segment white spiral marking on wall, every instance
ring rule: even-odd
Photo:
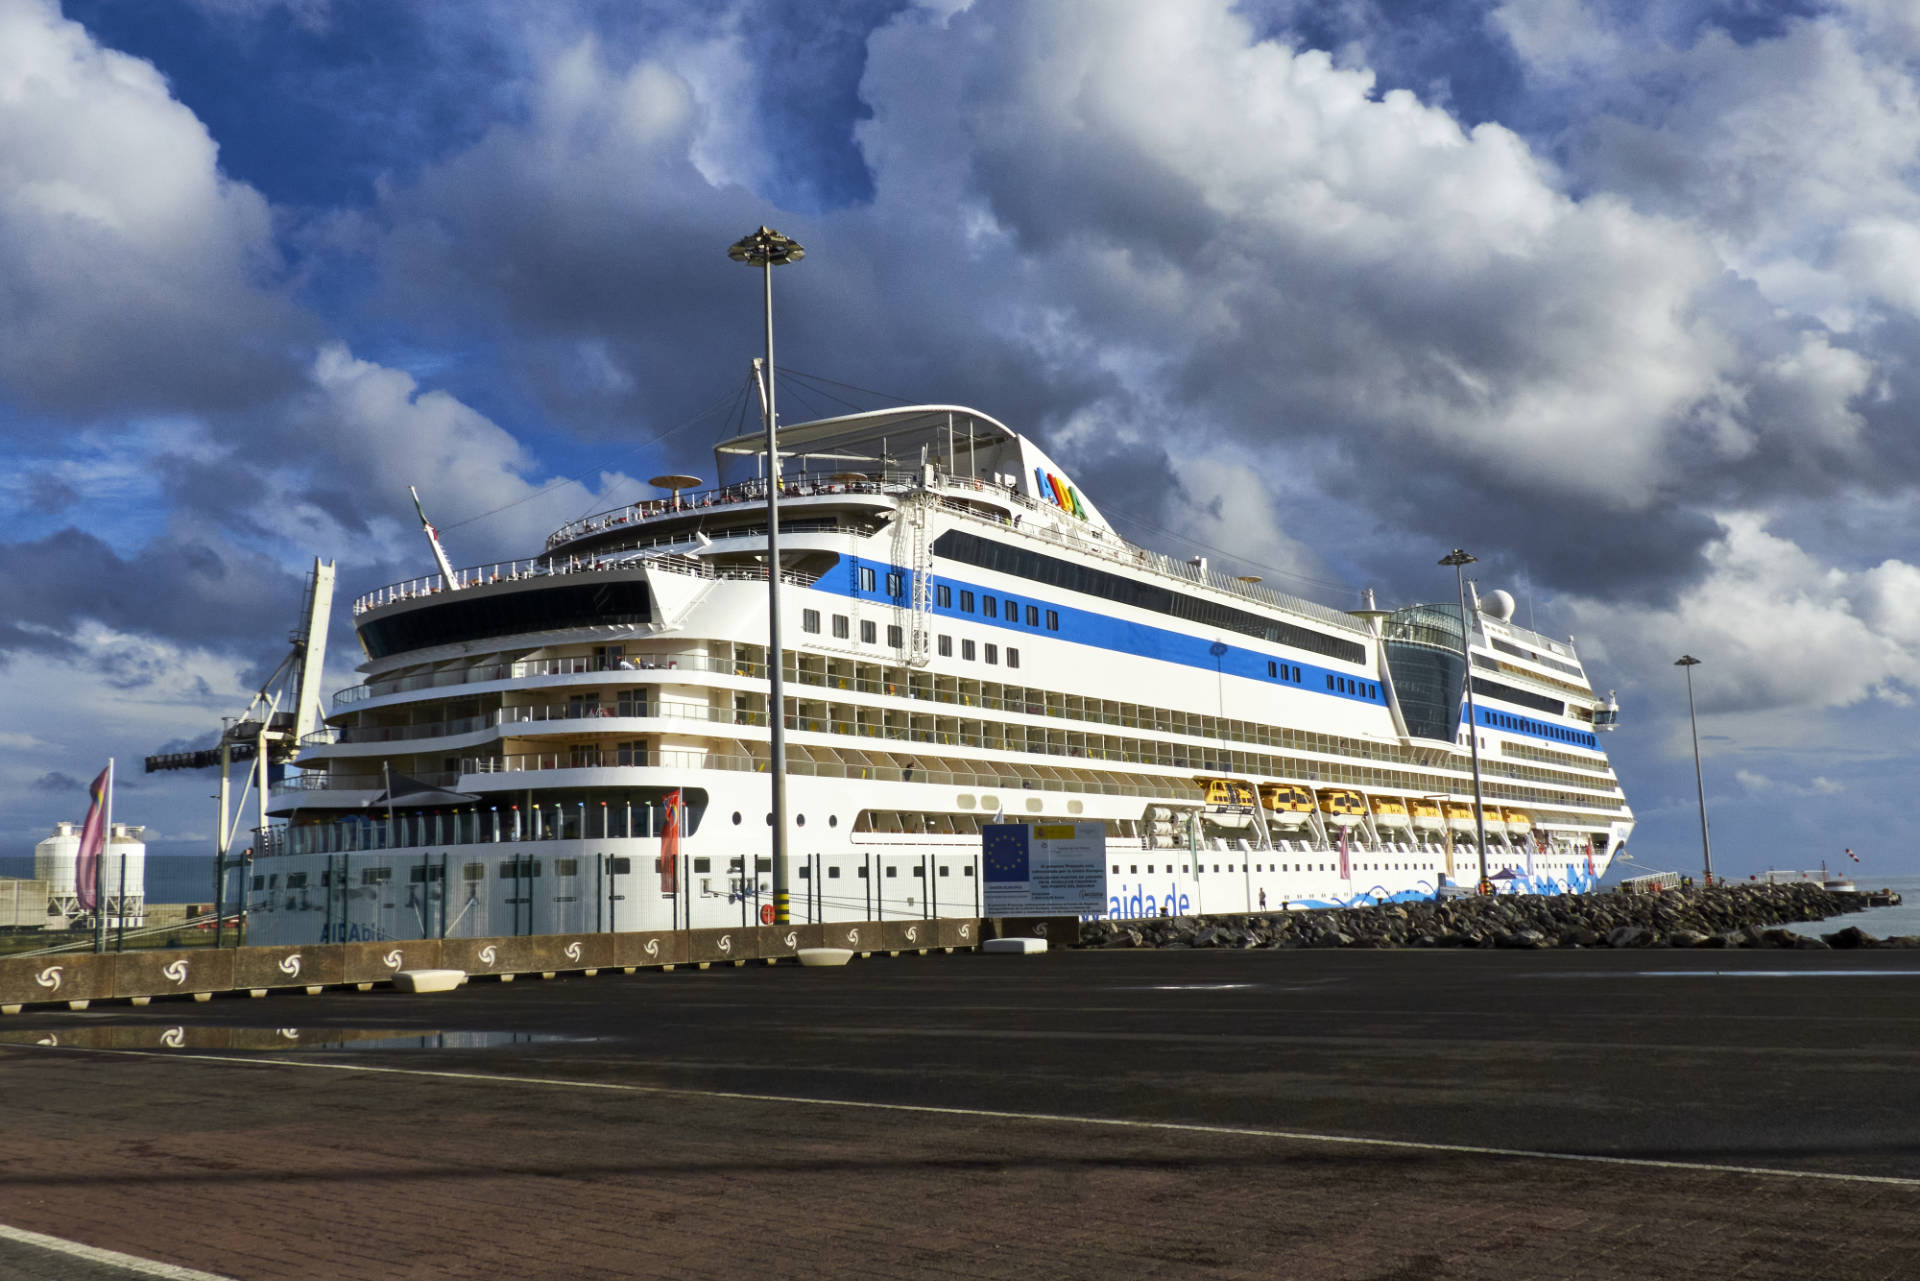
[[[48,1034],[34,1043],[41,1046],[58,1047],[60,1043],[57,1034]]]
[[[565,954],[569,960],[577,962],[581,959],[582,951],[582,944],[577,940],[569,943],[565,949]]]
[[[37,985],[56,992],[61,985],[63,967],[56,965],[47,967],[38,974],[35,979]]]
[[[644,949],[647,955],[651,957],[657,957],[659,954],[659,941],[656,937],[647,941]]]
[[[397,948],[390,951],[383,958],[384,963],[391,969],[398,970],[403,962],[403,958],[401,950]]]
[[[966,939],[970,937],[970,924],[962,924],[959,928],[959,937]]]
[[[910,942],[917,942],[917,927],[910,927],[906,929],[905,937]]]
[[[188,977],[188,961],[184,958],[179,958],[166,965],[162,971],[163,976],[175,985],[184,984]]]
[[[177,1049],[183,1047],[185,1040],[184,1027],[176,1026],[166,1029],[161,1035],[161,1042],[169,1048]]]
[[[848,930],[847,937],[849,942],[857,945],[859,941],[859,930],[856,928]]]
[[[797,933],[790,931],[784,938],[784,944],[790,948],[797,948]]]
[[[278,962],[279,970],[291,977],[297,977],[301,971],[302,958],[301,954],[293,954]]]
[[[730,953],[731,949],[731,939],[730,935],[724,935],[718,940],[717,947],[724,953]]]
[[[297,1040],[300,1035],[300,1029],[293,1027],[286,1027],[277,1029],[277,1035],[283,1039],[292,1040]]]
[[[496,963],[497,953],[495,945],[489,944],[480,949],[477,955],[479,960],[487,966],[492,966]]]

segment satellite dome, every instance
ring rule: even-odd
[[[1480,605],[1480,612],[1499,621],[1508,622],[1512,620],[1515,609],[1515,598],[1506,590],[1497,590],[1482,598]]]

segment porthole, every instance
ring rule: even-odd
[[[801,814],[796,817],[796,825],[800,827],[804,827],[806,820],[804,814]]]
[[[830,815],[828,820],[830,829],[837,827],[837,815]]]
[[[742,823],[742,813],[737,811],[732,814],[732,823],[737,826]]]

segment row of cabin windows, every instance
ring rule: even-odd
[[[886,596],[897,599],[904,595],[904,584],[903,575],[898,571],[889,571],[886,575]],[[876,571],[871,567],[862,566],[858,568],[858,585],[860,590],[866,592],[874,592],[876,587]]]
[[[960,657],[966,661],[975,661],[980,653],[974,640],[963,638],[960,643]],[[937,637],[937,653],[943,657],[952,657],[954,653],[954,642],[952,636],[943,634]],[[988,664],[998,664],[1000,660],[1000,646],[992,642],[984,643],[984,661]],[[1020,668],[1020,650],[1015,647],[1007,647],[1005,651],[1007,667]]]
[[[1298,684],[1302,682],[1301,670],[1298,666],[1268,661],[1268,677]]]
[[[1378,699],[1378,685],[1345,677],[1327,675],[1327,690],[1356,695],[1372,699]]]
[[[1060,630],[1059,612],[1054,609],[1042,610],[1040,606],[1031,603],[1025,604],[1013,598],[997,598],[989,593],[979,597],[979,613],[986,618],[997,618],[1005,622],[1019,624],[1022,620],[1023,607],[1025,626],[1037,628],[1044,624],[1046,630],[1056,631]],[[936,606],[949,609],[953,607],[953,587],[942,584],[935,588]],[[976,613],[976,594],[973,590],[963,589],[959,591],[960,613]]]
[[[833,638],[844,640],[851,639],[851,619],[845,615],[836,614],[831,617]],[[860,620],[860,644],[877,645],[879,636],[878,625],[870,620]],[[821,613],[817,610],[807,609],[803,611],[802,624],[803,631],[810,634],[819,634],[821,630]],[[896,625],[889,625],[886,630],[886,643],[890,648],[901,649],[905,645],[903,628]]]
[[[539,878],[545,874],[545,860],[529,858],[503,860],[497,867],[498,878],[508,880]],[[392,883],[394,868],[384,866],[361,869],[360,884],[367,887]],[[436,865],[409,867],[410,879],[413,883],[440,882],[442,869]],[[487,868],[484,862],[467,862],[460,867],[461,880],[472,882],[487,879]],[[579,858],[553,860],[553,874],[560,878],[580,875]],[[630,875],[632,860],[625,856],[607,859],[606,870],[611,875]],[[256,891],[278,888],[279,873],[253,876],[250,887]],[[288,873],[285,884],[289,890],[307,887],[307,872]],[[705,856],[690,859],[694,875],[710,873],[712,860]],[[759,874],[772,872],[771,858],[755,858],[755,869]],[[322,870],[320,884],[327,888],[334,884],[333,868]],[[734,858],[728,861],[728,872],[741,872],[743,859]],[[828,865],[827,878],[836,880],[842,875],[840,867]],[[923,866],[912,866],[906,875],[923,878],[926,874]],[[802,864],[798,870],[800,879],[811,879],[809,864]],[[884,877],[895,878],[900,874],[897,866],[884,867]],[[945,878],[951,874],[949,866],[940,865],[935,875]],[[855,876],[865,879],[869,874],[866,865],[856,869]],[[974,877],[972,865],[962,866],[961,876]],[[653,859],[655,874],[663,870],[661,858]]]

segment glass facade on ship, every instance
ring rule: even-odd
[[[1478,875],[1480,854],[1434,802],[1470,800],[1458,608],[1418,605],[1380,616],[1334,610],[1126,543],[1034,444],[974,410],[939,405],[850,416],[783,429],[783,595],[791,866],[796,920],[857,920],[972,913],[978,906],[980,828],[998,818],[1105,823],[1114,912],[1184,903],[1208,912],[1422,897]],[[355,605],[366,680],[335,695],[329,723],[273,798],[276,826],[254,871],[255,929],[293,942],[346,928],[379,936],[514,929],[720,925],[752,920],[768,896],[765,491],[756,435],[720,445],[722,485],[588,517],[557,532],[539,557],[381,588]],[[1480,613],[1472,640],[1488,813],[1488,863],[1506,889],[1549,891],[1590,884],[1632,830],[1632,816],[1591,731],[1596,706],[1568,647]],[[1254,807],[1209,804],[1226,791],[1262,797]]]

